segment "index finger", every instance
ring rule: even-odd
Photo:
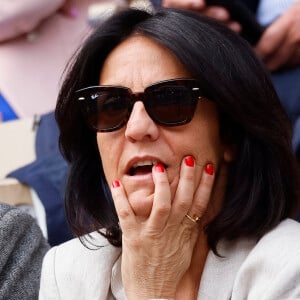
[[[201,219],[205,213],[206,212],[209,201],[210,201],[214,183],[215,174],[214,165],[210,163],[207,163],[204,168],[200,182],[200,183],[195,193],[192,205],[188,213],[190,215],[194,215]]]

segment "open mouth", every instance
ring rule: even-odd
[[[147,161],[141,161],[136,163],[131,167],[130,168],[128,173],[130,176],[145,175],[151,173],[152,173],[152,169],[153,165],[157,164],[157,161],[145,160]],[[165,168],[167,167],[164,164]]]

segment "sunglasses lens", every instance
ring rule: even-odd
[[[128,116],[129,97],[127,89],[117,88],[111,88],[108,87],[104,88],[91,88],[89,92],[83,98],[89,101],[84,101],[84,111],[88,124],[93,128],[99,131],[112,131],[122,127],[127,120]]]
[[[124,87],[102,86],[85,88],[77,92],[78,99],[82,104],[83,112],[90,127],[102,132],[107,132],[119,129],[127,122],[133,105],[135,101],[143,101],[146,110],[149,115],[157,124],[167,126],[173,126],[182,125],[190,122],[193,117],[199,96],[199,90],[197,82],[192,79],[174,79],[160,82],[147,87],[143,93],[132,94],[129,88]]]
[[[176,85],[172,86],[163,86],[155,88],[147,95],[148,99],[147,104],[148,108],[148,112],[155,121],[163,125],[172,126],[188,123],[192,119],[195,109],[197,103],[196,99],[198,98],[193,95],[191,88],[185,86]]]

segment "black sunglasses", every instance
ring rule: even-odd
[[[193,117],[196,108],[197,102],[200,98],[200,90],[199,85],[195,79],[171,79],[152,84],[145,89],[144,92],[134,93],[129,88],[120,86],[94,86],[81,89],[75,92],[77,98],[81,104],[83,113],[89,126],[98,131],[103,132],[111,132],[119,129],[127,123],[135,101],[142,101],[147,112],[153,121],[159,125],[166,126],[177,126],[185,124],[191,121]]]

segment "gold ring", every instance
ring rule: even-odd
[[[201,217],[195,215],[194,214],[192,218],[190,215],[186,214],[185,217],[186,217],[191,221],[195,223],[199,222],[201,218]]]

